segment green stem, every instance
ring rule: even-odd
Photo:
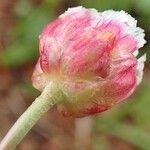
[[[37,97],[33,103],[31,105],[21,116],[9,131],[0,144],[0,150],[12,150],[16,148],[16,147],[21,141],[24,137],[29,131],[44,114],[57,103],[62,100],[63,100],[63,97],[62,92],[53,84],[51,83],[47,85],[39,97]]]

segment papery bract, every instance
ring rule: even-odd
[[[136,27],[137,21],[124,11],[115,11],[111,10],[102,12],[98,12],[94,9],[88,9],[81,7],[74,7],[76,8],[71,8],[57,19],[49,24],[44,29],[40,37],[40,57],[33,74],[33,84],[38,90],[42,91],[47,84],[52,81],[57,80],[62,91],[66,94],[67,98],[65,102],[57,105],[58,109],[64,116],[75,116],[79,117],[93,114],[104,111],[110,108],[115,104],[125,99],[130,96],[141,81],[143,73],[144,63],[146,58],[145,55],[138,59],[136,57],[138,53],[138,49],[142,47],[145,43],[143,29]]]

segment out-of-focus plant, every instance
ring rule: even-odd
[[[6,50],[1,52],[1,63],[3,63],[9,66],[20,66],[37,58],[38,54],[37,51],[38,47],[37,40],[40,32],[44,25],[48,23],[54,16],[55,3],[51,3],[54,5],[47,5],[45,4],[46,2],[39,6],[33,6],[29,1],[25,1],[23,0],[18,3],[17,4],[15,9],[17,17],[17,24],[13,29],[11,34],[10,32],[10,36],[12,36],[13,44],[9,44],[11,45],[7,47]]]

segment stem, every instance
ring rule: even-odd
[[[79,118],[75,120],[75,149],[82,150],[90,150],[94,149],[92,147],[92,139],[91,141],[92,137],[91,139],[92,134],[91,136],[92,132],[92,118],[90,117],[85,117],[83,118]]]
[[[0,150],[12,150],[16,148],[16,147],[21,141],[24,137],[29,131],[36,123],[41,117],[43,115],[51,108],[57,103],[63,99],[63,96],[61,91],[57,89],[55,85],[53,83],[49,83],[45,88],[39,97],[37,97],[33,103],[29,107],[21,116],[16,122],[1,142],[0,145]],[[58,98],[62,97],[61,98],[61,99]]]

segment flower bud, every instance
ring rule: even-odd
[[[116,11],[110,10],[102,12],[98,12],[94,9],[88,9],[81,7],[77,7],[69,9],[55,20],[47,25],[40,36],[40,57],[35,68],[32,78],[34,87],[41,91],[42,91],[47,84],[52,81],[56,81],[59,82],[59,87],[63,91],[67,98],[65,102],[58,104],[57,109],[65,116],[74,116],[78,117],[95,114],[106,110],[127,98],[133,93],[137,86],[141,81],[143,73],[144,63],[146,57],[145,55],[138,59],[136,58],[138,51],[145,43],[143,30],[136,26],[137,21],[124,11]]]

